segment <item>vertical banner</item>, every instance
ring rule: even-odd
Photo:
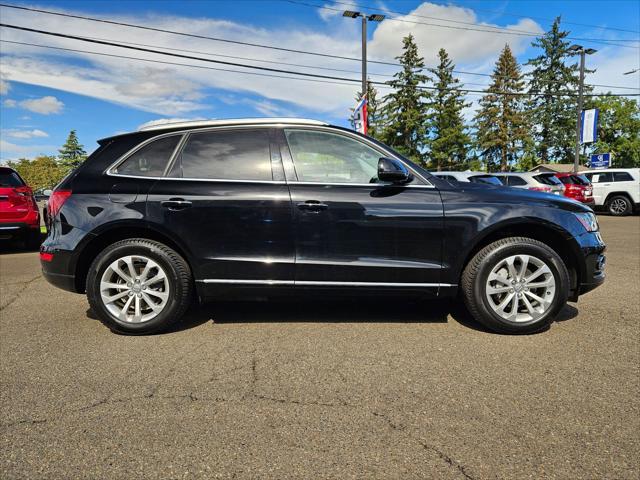
[[[365,95],[357,105],[354,110],[353,117],[353,121],[356,131],[365,135],[367,134],[367,101]]]
[[[597,130],[599,111],[598,109],[591,109],[582,111],[581,116],[581,144],[594,143],[596,140],[597,134]]]

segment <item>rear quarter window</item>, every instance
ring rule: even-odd
[[[553,186],[559,185],[562,183],[555,175],[551,174],[549,175],[537,175],[533,177],[534,179],[543,184]]]
[[[154,140],[135,151],[112,171],[117,174],[123,175],[157,177],[163,176],[166,167],[171,157],[181,138],[181,135],[173,135]]]
[[[507,176],[506,178],[509,186],[523,186],[527,184],[527,183],[523,178],[516,176]]]

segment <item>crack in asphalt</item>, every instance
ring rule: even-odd
[[[25,292],[26,287],[28,287],[31,283],[43,277],[41,275],[37,275],[37,276],[29,280],[22,282],[17,282],[10,284],[6,285],[19,285],[22,287],[15,296],[5,304],[0,307],[0,311],[2,311],[6,308],[12,304],[22,296]]]
[[[372,415],[385,421],[392,430],[402,432],[410,439],[418,443],[426,450],[434,453],[445,463],[456,470],[467,480],[477,480],[467,471],[467,467],[458,462],[441,450],[434,446],[414,437],[406,431],[406,427],[401,424],[397,424],[390,419],[387,415],[374,411],[373,410]]]

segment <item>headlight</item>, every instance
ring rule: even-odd
[[[591,212],[585,212],[581,213],[574,213],[575,216],[580,222],[588,232],[593,232],[598,231],[599,228],[596,215]]]

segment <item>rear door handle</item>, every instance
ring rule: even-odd
[[[185,200],[181,198],[173,198],[168,200],[161,202],[162,207],[166,208],[172,211],[182,210],[188,208],[192,206],[192,202]]]
[[[319,212],[328,209],[328,205],[315,200],[308,200],[308,201],[296,204],[300,210],[314,212]]]

